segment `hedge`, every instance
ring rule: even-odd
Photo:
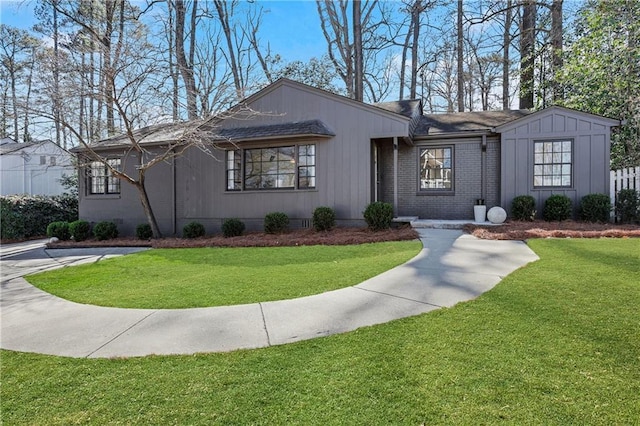
[[[72,222],[78,219],[78,198],[69,195],[47,196],[10,195],[0,197],[0,215],[2,219],[0,229],[0,238],[9,240],[45,236],[48,224],[59,221]]]

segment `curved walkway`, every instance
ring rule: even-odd
[[[121,249],[82,249],[44,250],[43,241],[16,246],[3,246],[1,265],[2,278],[0,298],[1,320],[0,348],[64,356],[98,358],[140,356],[155,354],[190,354],[202,352],[219,352],[276,345],[349,331],[359,328],[419,314],[472,299],[492,288],[505,276],[522,266],[539,258],[523,242],[480,240],[456,230],[419,229],[424,249],[410,261],[355,286],[297,299],[234,306],[185,309],[126,309],[101,307],[70,302],[48,294],[30,285],[20,276],[27,273],[97,260],[130,251]]]

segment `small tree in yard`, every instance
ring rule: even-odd
[[[146,184],[147,172],[157,165],[170,163],[190,149],[197,149],[212,157],[217,146],[213,143],[218,120],[241,114],[246,118],[256,114],[247,108],[234,110],[228,114],[220,114],[203,118],[193,118],[188,122],[178,124],[159,124],[155,126],[144,126],[166,120],[164,116],[158,117],[159,111],[163,111],[165,98],[160,91],[166,86],[167,74],[165,64],[158,59],[158,49],[140,15],[147,12],[125,2],[106,2],[105,6],[109,11],[108,26],[100,26],[90,14],[79,13],[66,2],[51,2],[50,6],[79,31],[69,55],[65,55],[67,70],[65,83],[55,90],[44,82],[45,90],[59,105],[63,105],[67,110],[53,114],[48,103],[43,100],[29,105],[29,111],[38,116],[48,118],[64,129],[64,134],[78,143],[78,169],[85,172],[100,163],[102,173],[133,186],[136,190],[154,238],[162,237],[149,197]],[[81,115],[87,110],[95,107],[97,117]],[[101,62],[99,68],[92,62],[97,54]],[[122,159],[120,163],[112,161],[115,154]],[[75,116],[75,111],[79,111],[80,118]],[[180,118],[173,116],[174,123]]]

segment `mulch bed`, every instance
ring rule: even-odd
[[[392,241],[410,240],[418,238],[418,233],[410,227],[402,227],[381,231],[371,231],[365,228],[336,228],[327,232],[317,232],[311,229],[292,230],[282,234],[267,234],[260,232],[250,233],[239,237],[225,238],[221,236],[210,236],[196,239],[168,238],[152,240],[140,240],[133,238],[119,238],[105,241],[89,240],[81,242],[63,241],[46,244],[50,248],[113,247],[142,247],[165,248],[210,247],[264,247],[318,245],[343,245]],[[598,224],[572,221],[554,222],[537,221],[529,222],[511,221],[499,226],[466,225],[463,231],[482,239],[499,240],[525,240],[533,238],[593,238],[608,237],[617,238],[640,237],[640,225]]]
[[[511,221],[500,226],[465,225],[464,231],[482,239],[499,240],[525,240],[535,238],[597,238],[606,237],[615,238],[640,237],[640,225],[607,224],[570,221],[555,222],[537,221],[527,222],[523,221]]]
[[[261,232],[249,233],[239,237],[225,238],[221,236],[211,236],[193,239],[175,238],[167,238],[143,241],[133,238],[119,238],[105,241],[89,240],[81,242],[67,241],[61,241],[47,244],[48,248],[112,247],[142,247],[165,248],[210,247],[264,247],[287,246],[320,245],[343,245],[391,241],[412,240],[418,238],[417,232],[409,226],[389,230],[373,232],[365,228],[336,228],[327,232],[317,232],[311,229],[292,230],[282,234],[266,234]]]

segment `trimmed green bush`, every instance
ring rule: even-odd
[[[329,207],[322,206],[316,208],[313,213],[312,222],[313,220],[313,226],[316,231],[326,231],[330,230],[334,227],[336,222],[336,218],[335,211]]]
[[[152,238],[153,234],[151,226],[147,223],[145,223],[137,225],[136,230],[136,237],[141,240],[148,240]]]
[[[205,229],[203,225],[196,221],[194,221],[189,223],[183,227],[183,238],[187,238],[190,239],[202,237],[205,235]]]
[[[32,236],[33,235],[25,235],[24,226],[24,218],[9,197],[2,197],[0,200],[0,238],[5,239],[14,240]]]
[[[241,236],[245,230],[245,224],[240,220],[235,218],[231,218],[224,221],[222,225],[223,236],[226,238],[232,237]]]
[[[589,222],[599,222],[604,223],[609,221],[612,207],[610,196],[604,194],[594,193],[582,197],[580,205],[580,219]]]
[[[617,199],[615,205],[617,220],[622,223],[633,223],[640,220],[640,192],[630,189],[622,189],[617,194]]]
[[[49,238],[53,238],[53,237],[57,238],[62,241],[68,240],[70,237],[69,227],[69,223],[65,221],[57,221],[50,223],[47,227],[46,234]]]
[[[543,213],[543,217],[545,221],[561,221],[570,219],[572,216],[572,203],[569,197],[561,194],[553,194],[545,202]]]
[[[83,241],[90,237],[91,226],[88,221],[80,220],[69,223],[69,230],[71,238],[75,241]]]
[[[266,214],[264,221],[264,232],[271,234],[282,233],[286,230],[289,224],[289,218],[285,213],[281,212],[274,212]]]
[[[105,240],[117,238],[119,232],[118,231],[117,226],[114,222],[106,221],[101,221],[96,224],[93,228],[93,232],[94,236],[97,240]]]
[[[512,200],[511,209],[511,215],[514,220],[525,221],[533,221],[537,212],[536,209],[536,201],[534,197],[530,195],[521,195],[516,197]]]
[[[364,212],[364,218],[370,229],[375,230],[380,230],[389,229],[391,226],[393,218],[393,207],[390,203],[380,202],[373,202],[367,206]]]
[[[2,218],[0,230],[0,239],[21,239],[46,235],[47,225],[53,222],[63,221],[70,222],[78,219],[78,199],[68,195],[49,197],[42,196],[13,195],[0,197],[0,214]]]

